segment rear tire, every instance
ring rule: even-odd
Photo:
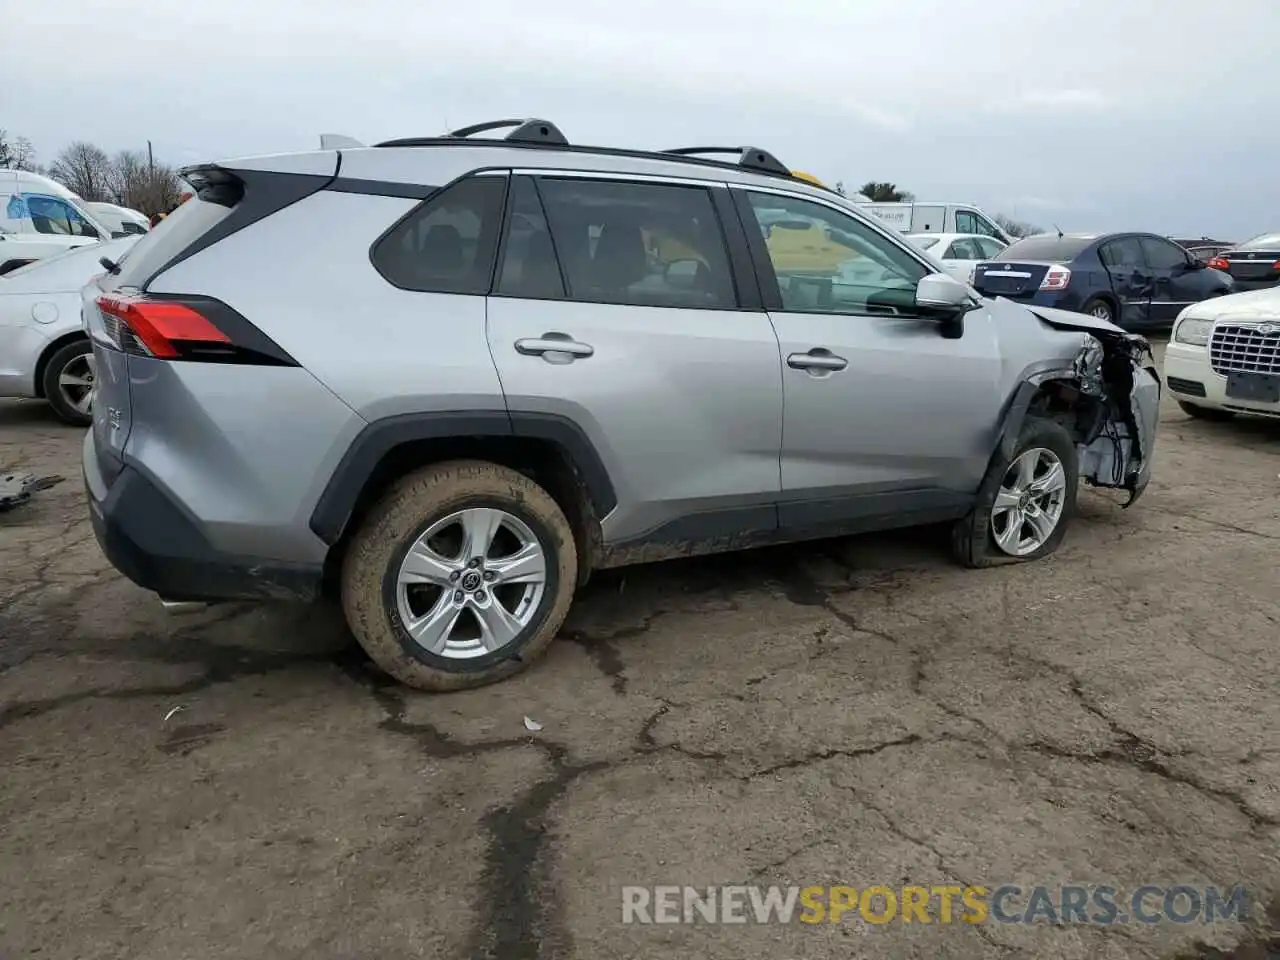
[[[1111,323],[1117,323],[1115,309],[1109,301],[1100,297],[1094,297],[1087,301],[1082,307],[1080,312],[1093,316]]]
[[[358,528],[345,556],[341,580],[342,605],[349,625],[357,640],[378,666],[407,686],[439,693],[491,684],[521,671],[547,648],[568,613],[576,583],[578,560],[573,532],[561,508],[544,489],[517,471],[483,461],[452,461],[425,467],[402,478],[385,494]],[[525,558],[516,572],[515,557]]]
[[[1040,559],[1054,552],[1064,539],[1069,522],[1075,511],[1079,482],[1077,451],[1072,437],[1059,422],[1029,416],[1022,427],[1011,457],[996,454],[980,487],[976,504],[970,514],[955,524],[952,533],[953,553],[959,562],[972,569]],[[1036,494],[1036,481],[1047,491],[1054,462],[1061,471],[1060,481],[1052,484],[1061,490],[1060,497],[1052,499]],[[1032,481],[1025,498],[1019,494],[1017,469],[1032,463]],[[1040,523],[1047,523],[1050,518],[1053,526],[1046,536],[1040,536]],[[1025,500],[1025,509],[1011,506],[1016,498]],[[1017,530],[1010,531],[1010,524],[1017,524]]]
[[[42,387],[45,397],[58,417],[64,422],[73,426],[83,427],[91,425],[95,370],[92,348],[89,339],[79,339],[61,347],[50,357],[45,367],[42,379]]]
[[[1193,418],[1209,421],[1227,421],[1235,418],[1235,412],[1200,406],[1177,399],[1177,403],[1184,413]]]

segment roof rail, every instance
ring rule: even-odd
[[[466,138],[476,134],[506,127],[515,128],[502,139],[513,142],[538,143],[561,146],[568,146],[568,140],[558,128],[549,121],[533,118],[500,120],[476,124],[450,132],[447,137]]]
[[[514,127],[502,140],[515,144],[538,145],[569,147],[569,142],[560,130],[551,122],[534,118],[526,119],[508,119],[485,122],[464,127],[439,136],[400,138],[384,141],[374,145],[380,147],[428,146],[452,139],[466,139],[476,134],[507,127]]]
[[[744,168],[788,176],[792,176],[792,171],[771,154],[759,148],[747,146],[737,147],[693,147],[668,149],[660,152],[667,154],[683,156],[695,156],[707,154],[738,154],[737,165]]]

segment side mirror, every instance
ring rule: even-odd
[[[971,304],[972,298],[969,287],[948,274],[942,273],[935,273],[922,278],[917,285],[915,301],[917,307],[924,310],[954,313]]]
[[[111,236],[112,239],[118,239],[127,237],[130,234],[126,231],[120,230],[115,230],[117,231],[112,231]]]

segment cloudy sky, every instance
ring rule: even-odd
[[[1280,0],[810,0],[652,0],[622,4],[593,0],[343,0],[223,0],[210,4],[167,4],[152,0],[43,0],[21,4],[22,42],[10,42],[0,63],[0,127],[32,140],[43,163],[74,139],[89,139],[109,150],[153,146],[158,157],[178,164],[237,155],[312,148],[321,132],[342,132],[368,143],[395,136],[430,135],[480,120],[533,115],[553,120],[576,142],[642,147],[750,143],[769,149],[791,166],[852,187],[870,179],[892,181],[923,199],[961,200],[1063,230],[1127,228],[1238,239],[1280,226],[1280,124],[1274,120],[1280,80]]]

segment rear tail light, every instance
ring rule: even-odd
[[[1214,256],[1207,261],[1207,265],[1211,268],[1222,271],[1228,271],[1230,264],[1223,256]]]
[[[297,366],[296,361],[269,338],[228,306],[216,300],[205,298],[103,295],[95,301],[102,314],[106,336],[116,348],[126,353],[166,360]]]
[[[1066,289],[1069,283],[1071,275],[1070,269],[1061,265],[1051,265],[1046,272],[1039,289],[1043,291],[1058,291]]]
[[[1280,271],[1280,259],[1277,259],[1272,265],[1273,270]]]

